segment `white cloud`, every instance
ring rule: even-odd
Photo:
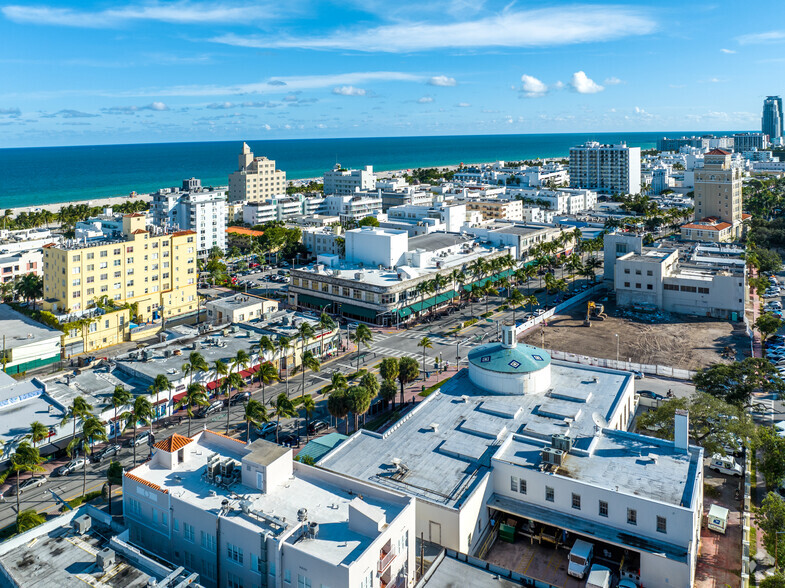
[[[538,78],[525,74],[521,76],[522,86],[522,90],[527,97],[532,98],[544,96],[548,90],[548,86]]]
[[[350,50],[364,52],[409,52],[456,48],[513,47],[534,47],[566,45],[578,43],[605,41],[630,36],[648,34],[655,30],[656,24],[646,9],[605,5],[588,6],[570,5],[530,10],[517,10],[511,7],[481,18],[470,18],[465,21],[443,24],[432,22],[403,22],[371,28],[339,30],[322,37],[311,35],[299,37],[278,36],[274,38],[246,37],[230,34],[212,38],[214,42],[255,48],[302,48],[320,50]]]
[[[729,54],[735,54],[736,52],[737,51],[725,48],[721,48],[720,50],[722,53]]]
[[[0,8],[4,16],[13,22],[40,25],[50,25],[83,28],[104,28],[121,26],[132,21],[156,21],[169,23],[198,24],[248,22],[248,8],[240,4],[196,4],[186,1],[180,1],[166,4],[156,3],[135,6],[133,5],[93,12],[46,6],[31,6],[11,5]],[[271,5],[264,8],[266,18]]]
[[[756,44],[762,44],[777,43],[785,41],[785,31],[772,31],[760,33],[755,33],[743,35],[736,38],[736,39],[741,45]]]
[[[421,104],[431,103],[435,100],[432,97],[428,96],[423,96],[416,101]]]
[[[465,108],[471,106],[471,104],[466,102],[461,102],[457,104],[457,107]]]
[[[646,114],[646,111],[643,109],[637,106],[634,107],[634,112],[637,114]]]
[[[342,86],[333,88],[332,93],[337,95],[350,96],[366,96],[366,90],[364,89],[355,87],[350,85],[345,85],[347,86]]]
[[[593,94],[604,90],[604,87],[598,84],[591,79],[582,71],[578,71],[573,74],[570,84],[575,91],[581,94]]]
[[[438,75],[430,78],[427,83],[433,86],[447,87],[456,86],[457,82],[454,78],[443,75]]]
[[[268,131],[272,129],[272,127],[268,124],[264,124],[262,128],[263,128]]]
[[[119,106],[104,108],[101,109],[102,112],[108,114],[131,114],[143,111],[165,111],[169,110],[168,106],[162,102],[155,101],[147,105],[141,106],[125,106],[119,107]]]
[[[624,84],[623,80],[620,79],[612,76],[605,79],[603,83],[607,86],[610,85],[615,85]]]

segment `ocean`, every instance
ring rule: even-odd
[[[168,143],[65,147],[0,149],[0,209],[37,206],[45,204],[73,202],[127,195],[131,192],[146,193],[165,187],[179,186],[184,178],[199,177],[204,185],[227,185],[229,174],[237,168],[242,140],[220,142]],[[277,168],[287,171],[287,179],[317,177],[337,163],[349,168],[371,165],[379,171],[505,160],[511,161],[544,157],[567,157],[570,147],[592,140],[608,143],[626,142],[630,146],[654,148],[659,137],[688,135],[693,133],[643,133],[543,134],[286,140],[247,140],[255,155],[275,159]]]

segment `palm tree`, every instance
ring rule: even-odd
[[[355,385],[347,389],[346,394],[349,409],[352,413],[354,417],[354,430],[357,431],[359,425],[358,421],[359,415],[364,414],[368,411],[373,397],[369,392],[369,391],[360,385]]]
[[[446,287],[449,282],[447,277],[441,274],[436,274],[433,279],[432,282],[434,293],[438,296],[441,291]],[[435,309],[436,303],[430,308]]]
[[[432,341],[429,337],[425,336],[417,344],[417,346],[422,348],[422,365],[423,377],[425,380],[425,353],[426,349],[433,349]]]
[[[497,289],[492,286],[487,282],[482,288],[483,294],[485,295],[486,311],[486,315],[489,311],[489,304],[490,296],[496,296],[499,294]]]
[[[104,424],[96,417],[91,415],[82,423],[82,441],[84,449],[83,474],[83,490],[82,495],[86,495],[86,466],[88,453],[92,453],[92,445],[98,441],[107,441],[106,428]],[[67,450],[70,456],[72,447],[76,446],[79,440],[73,439],[68,445]]]
[[[278,380],[280,380],[279,372],[271,362],[267,361],[259,365],[259,378],[262,388],[262,405],[266,404],[265,393],[265,389],[266,385]]]
[[[516,309],[520,306],[525,302],[526,298],[517,288],[514,288],[511,293],[508,299],[509,304],[512,306],[513,314],[513,323],[515,324],[516,313]]]
[[[46,516],[41,514],[37,513],[35,509],[28,509],[18,513],[16,518],[17,522],[17,532],[22,533],[44,523],[46,520]]]
[[[133,397],[131,393],[121,386],[116,386],[112,395],[111,403],[114,409],[114,442],[117,443],[118,434],[120,427],[120,423],[118,420],[118,409],[126,406],[132,401]]]
[[[421,296],[421,300],[420,317],[424,309],[424,303],[426,294],[430,293],[432,286],[431,281],[426,280],[417,284],[416,289],[416,294]]]
[[[380,384],[375,374],[368,372],[361,377],[359,385],[367,391],[369,395],[369,409],[373,399],[380,393]],[[364,416],[363,420],[363,424],[365,424],[365,412],[361,412]]]
[[[291,341],[289,337],[282,336],[278,338],[277,344],[278,348],[281,353],[279,364],[279,369],[283,372],[283,364],[286,363],[287,365],[286,390],[286,394],[288,398],[289,392],[289,386],[288,382],[289,378],[289,374],[287,352],[292,346]]]
[[[592,256],[592,257],[588,258],[586,262],[586,266],[590,271],[593,284],[596,278],[595,270],[603,266],[603,262],[596,257]]]
[[[273,409],[273,414],[277,417],[276,436],[276,443],[280,442],[279,441],[280,421],[281,417],[288,418],[296,417],[297,413],[293,404],[286,393],[280,393],[276,399],[275,405]]]
[[[319,319],[319,327],[322,331],[326,332],[330,332],[334,330],[337,326],[335,322],[326,312],[321,312]],[[323,332],[320,338],[320,357],[324,358],[324,341],[325,337]]]
[[[308,396],[303,397],[302,405],[306,416],[306,439],[309,439],[309,426],[310,420],[315,410],[315,402],[312,396],[308,394]]]
[[[160,392],[172,390],[172,385],[164,374],[157,374],[152,384],[148,389],[150,393],[151,397],[153,397],[156,402],[159,400],[158,395]],[[157,416],[154,411],[152,419],[150,423],[151,434],[153,430],[153,422]]]
[[[259,353],[259,360],[260,364],[265,361],[264,354],[268,353],[272,355],[275,351],[275,345],[267,335],[262,335],[257,343],[254,347],[258,349]]]
[[[205,406],[209,404],[205,387],[198,383],[193,383],[188,386],[185,394],[175,405],[176,410],[180,410],[185,407],[188,420],[188,437],[190,437],[191,427],[191,421],[194,415],[193,408],[200,406]]]
[[[301,357],[302,384],[301,397],[304,397],[305,385],[305,375],[306,369],[310,369],[313,372],[318,372],[320,368],[320,362],[311,351],[305,351]]]
[[[408,357],[402,357],[399,361],[399,370],[397,378],[400,385],[401,404],[404,404],[404,394],[405,386],[409,383],[415,381],[419,373],[419,367],[415,359],[407,356]]]
[[[49,429],[44,425],[38,421],[33,421],[30,425],[31,432],[29,436],[31,440],[34,448],[40,442],[47,438],[49,434]]]
[[[143,427],[151,423],[153,412],[152,405],[145,395],[140,395],[135,398],[131,411],[125,413],[125,427],[131,426],[133,429],[134,439],[135,441],[137,430],[137,426],[140,422]],[[134,442],[133,447],[133,465],[136,466],[136,445]]]
[[[357,370],[359,373],[360,365],[360,355],[361,345],[364,345],[366,348],[370,348],[370,344],[373,340],[372,333],[366,324],[359,324],[354,334],[350,335],[350,340],[357,345]]]
[[[255,399],[250,399],[246,404],[244,414],[244,420],[246,421],[247,429],[247,435],[246,436],[247,442],[251,442],[251,424],[258,427],[262,422],[266,423],[269,422],[269,417],[266,409],[264,405]]]
[[[92,405],[88,404],[82,396],[78,396],[73,400],[71,405],[66,412],[60,424],[63,425],[69,420],[73,420],[73,433],[72,437],[76,439],[76,425],[77,419],[84,419],[91,414],[92,409]]]
[[[219,388],[222,386],[223,380],[229,373],[229,367],[227,363],[219,359],[214,362],[213,368],[216,373],[216,381]]]
[[[347,380],[344,374],[338,371],[334,371],[331,376],[331,393],[347,389],[348,384]]]
[[[245,384],[241,376],[236,371],[228,375],[224,380],[225,393],[227,401],[226,412],[227,413],[225,433],[228,435],[229,431],[229,427],[231,404],[231,391],[234,387],[238,391],[243,388]]]
[[[112,486],[117,485],[122,485],[123,475],[123,469],[122,464],[118,461],[112,461],[109,466],[107,472],[108,497],[109,505],[109,514],[112,515]]]
[[[315,331],[313,327],[309,322],[303,321],[298,327],[297,331],[298,333],[298,337],[301,341],[301,357],[305,352],[305,348],[309,340],[315,336]]]
[[[193,381],[194,374],[198,372],[205,372],[209,370],[209,366],[203,356],[198,351],[192,351],[189,355],[189,359],[183,366],[182,370],[185,375],[189,376],[189,384],[194,382]]]
[[[19,443],[11,457],[11,466],[10,470],[16,474],[16,490],[17,513],[20,513],[20,494],[19,490],[20,482],[20,474],[23,472],[29,472],[33,473],[45,471],[41,464],[43,460],[37,448],[33,447],[26,440]]]
[[[339,389],[332,392],[328,398],[327,403],[328,412],[336,419],[336,428],[337,430],[340,419],[347,416],[350,408],[348,397],[345,389]],[[346,421],[346,433],[348,436],[348,418]]]
[[[397,393],[397,386],[393,380],[384,379],[382,383],[380,389],[380,395],[384,404],[385,410],[388,402],[392,402],[393,406],[392,407],[394,411],[395,407],[395,396]]]

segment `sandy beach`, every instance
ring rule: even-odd
[[[10,208],[13,218],[24,212],[30,213],[46,210],[56,213],[62,208],[71,205],[86,204],[92,207],[97,206],[105,207],[117,205],[132,200],[140,200],[148,202],[152,200],[152,194],[138,194],[132,198],[129,196],[100,198],[96,199],[55,203],[36,206],[29,206],[14,208]]]

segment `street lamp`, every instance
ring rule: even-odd
[[[617,365],[619,361],[619,343],[620,345],[619,333],[615,334],[617,344],[616,363],[617,361]],[[616,366],[618,370],[618,365]]]

